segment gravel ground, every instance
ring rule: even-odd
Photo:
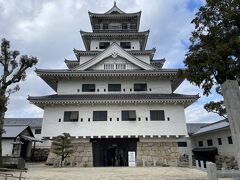
[[[55,168],[46,166],[42,164],[28,164],[28,171],[26,175],[25,173],[26,180],[206,180],[208,175],[204,172],[196,169],[173,167],[138,167],[134,168],[124,167],[117,167],[95,168]],[[8,178],[8,180],[12,180],[14,179]]]

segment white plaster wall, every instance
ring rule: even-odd
[[[91,70],[104,70],[104,65],[105,63],[118,64],[126,64],[126,70],[136,70],[143,69],[139,67],[125,59],[121,57],[115,57],[117,58],[109,57],[101,61],[95,65],[88,69]]]
[[[35,134],[35,129],[40,129],[38,128],[31,128],[31,129],[33,133],[35,138],[44,141],[42,143],[40,142],[35,142],[35,148],[50,148],[51,144],[51,141],[49,140],[44,140],[42,139],[42,135],[40,134]],[[32,142],[32,148],[34,148],[34,142]]]
[[[187,131],[185,121],[184,107],[181,105],[165,105],[160,104],[144,105],[127,105],[95,105],[63,106],[45,107],[42,130],[42,137],[52,137],[67,132],[71,134],[71,136],[115,136],[134,135],[138,136],[147,135],[160,135],[160,136],[164,135],[168,136],[175,135],[187,135]],[[94,110],[108,110],[108,120],[103,122],[99,121],[92,121],[92,115]],[[136,121],[121,121],[121,110],[136,110],[137,119]],[[79,118],[79,122],[63,122],[64,111],[79,111]],[[165,110],[165,121],[150,121],[150,110]],[[166,120],[169,116],[170,121]],[[146,122],[146,116],[149,119]],[[81,118],[83,118],[83,122],[80,121]],[[139,116],[141,119],[141,121],[138,120]],[[90,118],[90,122],[88,122],[88,118]],[[112,121],[109,119],[112,118]],[[119,121],[116,119],[119,118]],[[58,120],[61,119],[61,122]]]
[[[122,93],[122,94],[126,93],[160,93],[167,94],[172,93],[171,86],[171,81],[166,79],[154,79],[150,80],[142,79],[137,79],[133,80],[129,79],[119,79],[113,80],[109,79],[108,81],[103,81],[94,79],[90,80],[86,79],[83,79],[79,80],[59,80],[58,84],[57,93],[60,94],[97,94],[95,93],[102,94],[108,94],[113,93],[117,94]],[[142,92],[137,92],[133,91],[134,83],[147,83],[147,92],[146,91]],[[120,83],[122,87],[122,92],[108,92],[108,84],[118,84]],[[96,92],[82,92],[82,84],[95,84]],[[126,89],[124,93],[123,89]],[[99,89],[99,92],[96,90]],[[106,90],[104,93],[104,89]],[[132,89],[132,91],[129,90]],[[79,88],[79,93],[78,91]]]
[[[93,40],[91,41],[90,50],[93,51],[102,51],[105,49],[99,49],[99,42],[110,42],[110,46],[113,42],[116,42],[119,46],[120,44],[120,42],[131,42],[131,49],[124,49],[128,51],[129,50],[140,50],[140,45],[139,40],[133,40],[123,39],[122,41],[111,39],[113,40],[105,39],[105,40],[103,39],[101,40]]]
[[[234,144],[229,144],[228,141],[228,136],[232,136],[231,135],[230,129],[225,130],[215,131],[216,132],[201,135],[195,136],[192,137],[193,147],[193,148],[198,147],[198,141],[203,141],[203,147],[217,147],[218,149],[218,153],[221,155],[229,155],[233,156],[234,154]],[[207,146],[207,141],[208,139],[212,139],[213,142],[213,146]],[[222,140],[222,145],[218,145],[218,138],[221,138]]]
[[[13,146],[12,142],[14,142],[14,140],[12,139],[2,139],[2,155],[5,156],[11,156],[12,154]]]

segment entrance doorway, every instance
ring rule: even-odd
[[[138,139],[136,138],[105,138],[101,139],[91,139],[93,150],[93,163],[94,167],[113,166],[128,166],[128,152],[130,151],[134,151],[136,152],[137,143]]]

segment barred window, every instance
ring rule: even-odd
[[[82,84],[82,92],[95,92],[95,84]]]
[[[147,84],[145,83],[138,83],[134,84],[134,91],[147,91]]]
[[[165,119],[165,115],[164,110],[150,110],[150,117],[151,121],[164,121]]]
[[[93,111],[93,121],[107,121],[107,111]]]
[[[134,110],[131,110],[127,111],[122,111],[122,121],[136,121],[136,111]]]
[[[64,122],[74,122],[78,121],[78,117],[79,113],[78,111],[64,111]]]
[[[108,84],[108,91],[112,91],[110,92],[115,91],[121,91],[121,84]]]

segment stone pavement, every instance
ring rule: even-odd
[[[207,180],[207,174],[200,170],[187,168],[171,167],[135,167],[137,168],[129,167],[117,167],[95,168],[81,168],[77,167],[73,168],[56,168],[45,166],[42,164],[28,164],[29,169],[26,178],[28,180]]]

